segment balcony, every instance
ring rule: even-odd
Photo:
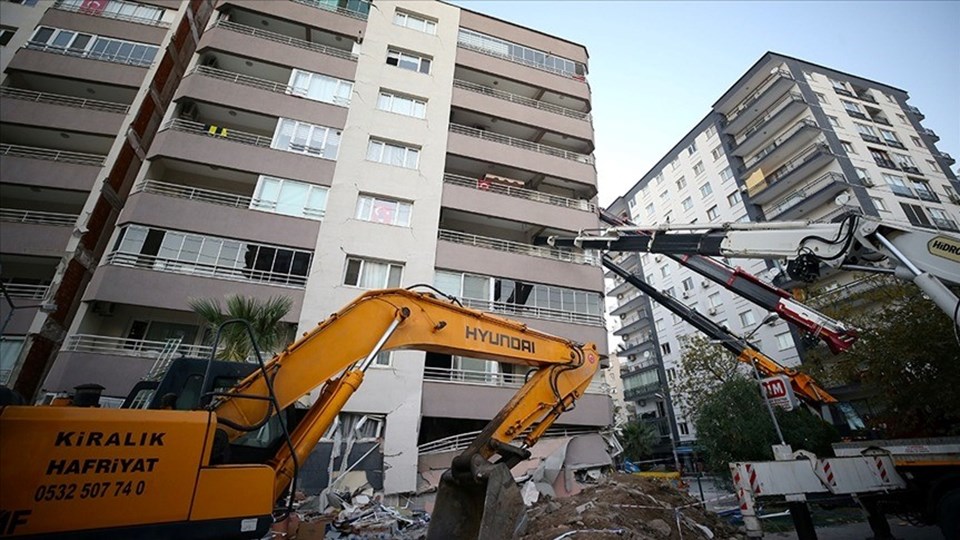
[[[596,205],[589,201],[581,199],[573,199],[533,190],[494,183],[486,183],[474,178],[446,173],[443,178],[445,183],[477,190],[541,203],[569,209],[579,210],[592,213],[596,213]]]
[[[851,96],[863,101],[875,104],[877,103],[877,100],[870,94],[868,90],[857,90],[855,94]]]
[[[777,69],[759,84],[756,90],[725,114],[727,121],[724,131],[729,134],[734,134],[740,132],[752,122],[758,114],[767,109],[776,102],[796,84],[792,74],[787,69]]]
[[[628,322],[625,320],[621,328],[613,332],[614,335],[619,336],[633,334],[645,328],[649,328],[652,324],[652,319],[646,316],[642,316]]]
[[[101,167],[105,163],[106,155],[93,154],[27,146],[8,144],[0,144],[0,156],[4,156],[53,161],[72,164]]]
[[[660,391],[661,391],[662,385],[658,382],[653,382],[633,388],[624,390],[624,399],[630,401],[636,400],[645,397],[650,396]]]
[[[0,221],[20,223],[61,226],[70,226],[74,225],[79,215],[73,214],[28,210],[4,208],[0,208]]]
[[[583,154],[533,142],[488,131],[484,129],[479,129],[457,124],[450,124],[449,130],[453,133],[457,133],[480,139],[544,154],[562,158],[586,164],[594,165],[595,161],[593,155]]]
[[[473,431],[450,436],[425,443],[418,446],[418,452],[420,456],[450,452],[459,452],[470,446],[482,432],[480,431]],[[598,433],[597,428],[582,427],[550,426],[541,437],[541,440],[562,437],[571,437]],[[564,416],[565,422],[568,417]]]
[[[131,193],[144,192],[220,205],[237,208],[249,208],[252,201],[251,197],[225,192],[175,184],[167,182],[146,179],[135,185]]]
[[[625,377],[634,374],[638,374],[642,372],[657,368],[661,364],[654,358],[632,363],[620,368],[621,377]]]
[[[604,317],[600,314],[579,313],[549,308],[466,298],[460,299],[464,306],[510,317],[521,317],[549,321],[601,327],[604,325]]]
[[[240,34],[315,52],[325,55],[354,62],[357,60],[357,55],[347,50],[301,39],[278,33],[263,30],[250,26],[220,19],[211,28],[219,28]]]
[[[843,87],[833,86],[833,89],[836,94],[848,97],[855,97],[854,93],[847,89]]]
[[[759,149],[771,135],[780,131],[803,110],[806,108],[806,103],[800,93],[789,93],[787,97],[776,104],[761,118],[756,121],[744,131],[733,153],[735,155],[742,157],[749,155]]]
[[[50,284],[26,284],[13,282],[4,279],[4,289],[9,297],[37,301],[43,300],[49,288]]]
[[[879,144],[883,144],[882,140],[878,136],[860,132],[861,139],[869,143]]]
[[[760,183],[748,187],[748,193],[751,200],[754,204],[767,204],[782,195],[815,172],[822,168],[835,157],[826,144],[818,143],[810,146],[803,150],[795,157],[765,177]]]
[[[940,139],[939,135],[933,130],[929,128],[923,127],[920,130],[920,132],[930,138],[935,142],[938,142]]]
[[[545,111],[582,121],[591,121],[591,114],[530,98],[467,81],[458,79],[454,79],[453,87],[496,98],[502,100]]]
[[[877,166],[888,169],[898,171],[901,169],[891,160],[887,159],[877,156],[872,156]]]
[[[471,30],[462,28],[458,35],[458,46],[478,52],[482,54],[499,58],[528,67],[548,72],[558,76],[585,82],[585,76],[548,63],[546,61],[540,62],[530,59],[526,55],[520,56],[502,52],[505,48],[487,42],[492,39]],[[542,52],[539,56],[545,56]],[[523,47],[518,45],[515,47]]]
[[[156,359],[164,353],[175,357],[185,356],[202,358],[211,356],[212,348],[208,346],[177,343],[171,350],[171,341],[154,341],[127,339],[115,337],[84,334],[75,334],[67,337],[60,351],[65,352],[78,352]]]
[[[460,244],[499,251],[572,263],[594,266],[599,266],[599,256],[591,252],[585,252],[581,253],[569,250],[540,246],[534,246],[527,244],[441,229],[438,235],[439,240]]]
[[[242,73],[200,65],[187,75],[196,75],[200,77],[199,81],[191,77],[186,79],[177,96],[187,96],[195,100],[232,106],[239,109],[252,111],[263,110],[268,104],[270,113],[278,116],[291,117],[304,121],[327,125],[335,124],[342,127],[346,117],[346,109],[350,104],[350,100],[334,96],[331,101],[316,100],[306,97],[301,89],[290,86],[285,82],[279,82]],[[234,92],[219,81],[240,85],[282,96],[268,95],[259,92],[243,93]],[[228,63],[227,59],[222,56],[217,59],[223,63]],[[289,79],[290,71],[285,69],[285,81]],[[232,92],[228,99],[223,98]],[[277,77],[284,76],[282,71]]]
[[[916,107],[911,105],[907,105],[906,108],[907,111],[915,116],[920,120],[925,119],[925,116],[920,109]]]
[[[848,187],[848,183],[843,175],[837,172],[828,172],[799,188],[795,191],[763,208],[765,216],[770,220],[779,220],[796,219],[806,215],[811,210],[819,207],[833,198]]]
[[[646,297],[641,293],[637,293],[619,304],[615,309],[610,312],[610,316],[617,316],[628,313],[644,305],[643,299]]]
[[[331,6],[329,1],[319,0],[291,0],[294,2],[314,8],[322,11],[333,12],[348,17],[360,20],[367,20],[371,2],[366,0],[350,0],[343,2],[337,2],[345,5]]]
[[[955,164],[955,161],[953,157],[948,153],[947,152],[939,151],[938,156],[943,160],[950,164],[951,166]]]
[[[899,141],[894,139],[884,138],[882,143],[888,146],[900,149],[905,149],[906,147]]]
[[[58,94],[40,92],[10,87],[0,87],[0,97],[4,97],[50,105],[114,113],[125,114],[129,111],[129,106],[125,104],[81,98]]]
[[[246,268],[237,268],[197,262],[187,262],[147,255],[126,253],[116,251],[107,255],[104,260],[105,265],[121,267],[143,269],[160,272],[215,278],[221,280],[263,284],[280,287],[299,289],[305,288],[307,277],[302,276],[276,272]]]
[[[117,53],[112,54],[104,52],[95,52],[91,50],[85,50],[81,51],[54,46],[41,43],[31,42],[27,42],[23,47],[29,50],[38,51],[53,54],[79,58],[89,59],[132,66],[142,68],[146,68],[153,64],[153,59],[149,58],[137,58],[127,55],[121,55]]]
[[[923,177],[923,174],[919,168],[911,164],[899,163],[898,166],[900,170],[910,174],[918,175]]]
[[[937,194],[926,187],[922,187],[916,186],[914,190],[918,198],[925,201],[930,202],[940,203],[941,201]]]
[[[98,10],[94,9],[90,9],[83,4],[79,5],[67,5],[61,0],[57,0],[52,7],[52,9],[75,13],[106,19],[111,19],[143,25],[161,28],[169,28],[171,23],[156,19],[151,19],[107,11],[103,9]]]
[[[814,120],[806,118],[800,121],[745,163],[741,173],[761,168],[770,168],[779,164],[810,143],[822,133]]]
[[[953,220],[935,217],[930,217],[931,221],[938,230],[945,230],[955,232],[960,232],[960,226]]]
[[[671,431],[669,419],[664,417],[658,418],[646,418],[642,419],[643,422],[653,427],[653,431],[662,439],[671,439]]]
[[[623,344],[617,352],[617,355],[622,358],[627,358],[632,355],[640,355],[646,351],[653,352],[654,342],[650,334],[645,334],[636,340],[631,344]]]
[[[526,382],[527,378],[526,374],[500,373],[494,373],[485,371],[435,367],[427,366],[424,371],[423,380],[461,384],[469,384],[507,388],[521,388]],[[587,388],[586,393],[603,394],[607,393],[606,385],[601,381],[593,380]]]
[[[865,120],[871,120],[866,114],[859,111],[849,109],[845,109],[846,113],[850,116],[854,118]]]
[[[270,148],[272,143],[272,137],[231,129],[224,128],[218,129],[214,126],[188,120],[177,118],[170,120],[161,127],[161,131],[166,130],[172,130],[212,137],[238,143],[255,146],[263,148]]]

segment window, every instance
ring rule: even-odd
[[[914,136],[910,136],[912,141],[916,147],[923,148],[924,146],[922,140],[918,137]]]
[[[340,413],[336,418],[331,426],[321,438],[322,440],[329,441],[339,440],[374,441],[381,437],[385,426],[385,417],[360,413]]]
[[[374,139],[370,139],[368,146],[366,159],[372,161],[389,165],[413,169],[417,169],[419,161],[419,149],[386,142]]]
[[[586,75],[586,70],[584,65],[562,57],[552,55],[546,52],[510,42],[471,30],[461,28],[458,37],[458,42],[462,45],[476,49],[480,49],[488,53],[541,69],[558,73],[564,76],[581,78]]]
[[[655,212],[655,208],[653,203],[651,203],[646,206],[645,210],[646,214],[649,218],[653,216]]]
[[[738,314],[741,325],[745,328],[752,326],[756,323],[754,312],[752,310],[748,310]]]
[[[901,145],[899,139],[896,134],[892,131],[885,129],[880,128],[880,132],[883,138],[886,142],[894,145],[895,146]]]
[[[671,163],[671,170],[676,170],[679,166],[679,158],[674,158],[672,162]]]
[[[15,34],[17,30],[16,28],[7,26],[2,26],[0,29],[0,46],[6,46],[11,40]]]
[[[700,175],[704,173],[705,169],[705,168],[702,161],[699,161],[694,165],[693,170],[695,174],[699,176]]]
[[[708,305],[713,308],[719,307],[722,304],[720,292],[716,292],[708,295]]]
[[[889,103],[897,104],[895,98],[891,95],[887,94],[883,94]]]
[[[676,181],[677,189],[681,190],[685,188],[687,184],[685,179],[686,178],[682,176]]]
[[[41,26],[37,28],[27,46],[42,47],[55,50],[62,50],[70,54],[80,55],[101,60],[129,64],[139,66],[149,66],[153,61],[160,47],[135,42],[95,36],[95,35]]]
[[[684,291],[689,291],[693,289],[694,287],[694,282],[692,278],[687,278],[682,281],[682,286]]]
[[[859,123],[855,123],[856,128],[858,132],[862,135],[866,135],[867,136],[877,138],[876,131],[875,131],[872,126],[867,125]]]
[[[843,106],[848,112],[850,112],[858,114],[863,115],[863,114],[858,104],[856,103],[844,100],[840,100]]]
[[[418,118],[425,118],[426,102],[418,98],[403,96],[390,92],[381,90],[379,95],[377,107],[381,110]]]
[[[676,369],[674,368],[668,368],[666,371],[667,380],[670,381],[674,381],[676,378]]]
[[[667,296],[673,297],[676,297],[675,291],[675,287],[671,287],[662,292],[664,292]]]
[[[671,211],[669,211],[665,213],[664,218],[664,223],[670,223],[671,221]]]
[[[689,435],[690,433],[688,425],[686,422],[679,422],[678,425],[679,433],[682,435]]]
[[[660,267],[660,272],[662,277],[666,277],[670,275],[670,267],[667,265],[665,265]]]
[[[21,337],[17,337],[3,336],[0,340],[0,385],[8,384],[10,376],[16,366],[16,362],[23,346],[25,339]]]
[[[353,82],[298,69],[294,69],[291,74],[287,93],[322,102],[345,106],[349,106],[353,87]]]
[[[897,116],[901,122],[901,123],[909,125],[909,122],[905,115],[898,113],[897,112]]]
[[[708,182],[699,187],[699,191],[702,197],[705,197],[713,193],[711,184]]]
[[[392,365],[392,351],[380,351],[374,359],[372,366],[379,367],[388,367]]]
[[[894,162],[901,168],[905,170],[910,169],[918,170],[915,163],[909,155],[900,154],[896,153],[891,153]]]
[[[165,9],[152,6],[115,0],[109,0],[105,2],[89,2],[85,0],[61,0],[57,8],[72,10],[120,19],[128,19],[154,21],[161,20]]]
[[[727,196],[727,200],[730,207],[732,207],[738,203],[742,201],[741,195],[739,190],[737,190],[732,192]]]
[[[360,220],[406,227],[410,226],[411,212],[413,207],[411,203],[365,195],[361,194],[358,198],[355,218]]]
[[[781,351],[789,349],[793,347],[793,340],[791,336],[789,331],[787,331],[776,335],[779,350]]]
[[[869,172],[865,169],[858,167],[854,167],[858,178],[862,183],[867,184],[872,183],[871,178]]]
[[[660,200],[666,200],[669,198],[669,194],[668,191],[662,191],[659,196]]]
[[[834,89],[840,90],[843,91],[848,91],[844,83],[833,79],[829,77],[829,80]]]
[[[820,103],[824,104],[828,103],[825,95],[819,92],[815,92],[815,94],[817,98]]]
[[[250,204],[251,209],[291,216],[319,220],[324,217],[328,188],[297,181],[260,175],[257,186]]]
[[[944,210],[936,208],[928,208],[932,220],[937,227],[955,231],[957,230],[957,225],[949,216]]]
[[[731,168],[729,167],[724,168],[719,174],[720,177],[723,182],[725,182],[733,178],[733,172]]]
[[[663,332],[664,330],[664,326],[663,319],[657,319],[655,322],[655,327],[658,333],[659,332]]]
[[[663,173],[661,171],[655,178],[656,185],[661,185],[664,179]]]
[[[661,344],[661,348],[662,354],[666,355],[671,353],[671,349],[669,341]]]
[[[687,149],[688,155],[692,155],[697,151],[697,147],[695,142],[692,142],[688,147]]]
[[[461,298],[521,306],[528,306],[561,312],[566,316],[572,313],[601,317],[602,296],[596,293],[549,285],[442,270],[436,270],[433,284],[441,291]],[[489,304],[473,306],[489,310]]]
[[[889,211],[883,199],[875,197],[871,197],[872,202],[878,211]]]
[[[913,205],[905,203],[900,203],[901,208],[904,212],[908,220],[911,224],[928,227],[932,227],[932,224],[924,212],[922,207],[918,205]]]
[[[840,140],[840,142],[844,150],[847,154],[856,154],[856,152],[854,148],[850,142],[842,140]]]
[[[926,160],[928,164],[928,168],[933,172],[938,173],[940,172],[940,169],[937,163],[933,160]]]
[[[352,257],[347,257],[343,285],[368,289],[395,288],[400,286],[403,268],[403,264],[376,261]]]
[[[713,137],[717,133],[717,129],[715,125],[711,125],[705,130],[704,135],[707,138]]]
[[[271,148],[287,151],[311,155],[333,160],[337,157],[341,136],[341,132],[328,127],[311,124],[292,119],[280,118],[272,142]]]
[[[719,213],[718,208],[715,204],[707,210],[707,217],[712,221],[716,221],[719,217]]]
[[[711,155],[715,161],[719,159],[723,156],[723,151],[721,146],[717,146],[711,150]]]
[[[394,20],[394,24],[426,33],[436,35],[436,21],[432,20],[407,12],[402,11],[398,9],[395,13]]]
[[[386,61],[388,65],[396,66],[403,69],[420,72],[429,75],[431,63],[431,59],[427,57],[422,57],[416,54],[404,52],[393,49],[389,49]]]
[[[833,116],[827,115],[828,120],[831,126],[837,128],[841,127],[841,125],[837,117]]]
[[[681,204],[684,210],[689,210],[693,208],[693,205],[692,198],[688,197],[681,202]]]
[[[901,176],[883,173],[882,176],[885,182],[890,186],[892,191],[896,194],[910,197],[914,197],[913,191],[908,187]]]

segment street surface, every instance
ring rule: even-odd
[[[872,533],[869,526],[865,523],[856,523],[827,527],[817,527],[818,540],[861,540],[872,538]],[[894,536],[901,540],[942,540],[943,538],[938,527],[915,527],[907,525],[901,525],[896,518],[890,518],[889,522]],[[763,539],[780,540],[792,540],[797,538],[796,532],[766,533]]]

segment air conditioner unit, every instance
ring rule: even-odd
[[[875,185],[873,181],[871,179],[867,178],[862,178],[861,181],[862,185],[866,186],[867,187],[874,187]]]
[[[708,313],[711,315],[716,315],[718,310],[716,307],[711,307],[709,308],[708,309]]]

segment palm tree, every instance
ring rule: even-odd
[[[227,320],[240,319],[249,322],[260,352],[276,352],[292,340],[293,334],[292,327],[282,321],[292,307],[292,299],[284,296],[278,296],[263,300],[258,298],[239,295],[232,295],[226,298],[226,311],[222,310],[219,299],[213,298],[190,299],[189,304],[192,310],[206,320],[210,331],[208,343],[212,344],[219,326]],[[216,354],[217,358],[223,360],[244,361],[253,354],[253,348],[245,325],[231,324],[223,329],[219,349]]]

